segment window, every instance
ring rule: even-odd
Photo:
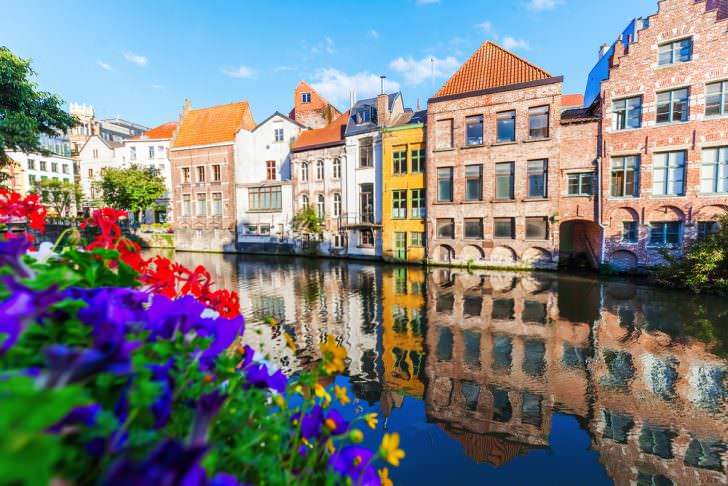
[[[406,147],[394,147],[392,156],[393,172],[394,175],[402,175],[407,173],[407,154]]]
[[[214,164],[216,165],[212,165],[212,180],[218,183],[221,179],[221,166],[218,164]]]
[[[513,239],[515,235],[515,225],[514,218],[494,218],[494,238]]]
[[[728,81],[706,84],[705,112],[705,116],[728,115]]]
[[[92,156],[94,160],[97,160],[98,158],[98,149],[93,149],[92,152]]]
[[[305,92],[301,94],[301,102],[304,104],[310,104],[311,102],[311,93],[309,92]]]
[[[437,219],[436,222],[437,237],[443,239],[455,239],[455,230],[454,219],[448,218],[446,219]]]
[[[206,194],[202,193],[198,193],[200,194],[197,194],[197,200],[196,215],[199,217],[207,216],[206,215],[207,206],[206,201]]]
[[[410,192],[411,207],[410,218],[424,218],[426,213],[425,202],[425,189],[412,189]]]
[[[547,197],[547,170],[548,164],[547,160],[532,160],[527,162],[527,193],[529,198],[543,198]]]
[[[405,219],[407,216],[407,190],[393,190],[392,193],[392,219]]]
[[[692,39],[690,38],[680,40],[660,45],[658,48],[658,66],[670,65],[690,61],[692,57]]]
[[[301,181],[303,182],[307,182],[308,180],[308,163],[303,162],[301,166]]]
[[[205,167],[203,166],[199,166],[195,169],[197,169],[197,182],[205,182]]]
[[[638,223],[635,221],[625,221],[622,223],[621,240],[622,242],[631,243],[636,243],[638,240]]]
[[[56,162],[51,162],[51,172],[57,173],[58,171],[58,163]]]
[[[482,200],[482,175],[483,169],[482,165],[469,165],[465,167],[465,181],[466,185],[465,200],[474,201]]]
[[[411,232],[409,233],[410,237],[410,247],[416,248],[420,248],[424,247],[424,233],[422,232]]]
[[[680,243],[680,237],[681,223],[678,221],[673,221],[669,222],[650,222],[650,239],[649,241],[650,245],[675,245]]]
[[[497,143],[515,142],[515,120],[516,114],[515,110],[509,110],[511,111],[501,112],[496,114],[497,132],[496,139]]]
[[[374,161],[373,146],[373,142],[371,138],[365,138],[360,141],[359,148],[359,167],[373,167]]]
[[[549,237],[548,232],[548,221],[546,217],[526,217],[526,239],[546,240]]]
[[[47,162],[45,161],[40,161],[39,166],[40,164],[40,170],[43,171],[47,171]]]
[[[320,181],[324,179],[324,161],[319,159],[316,163],[316,179]]]
[[[136,147],[130,147],[130,160],[134,161],[135,159],[136,161]]]
[[[712,234],[717,232],[720,228],[718,221],[699,221],[697,225],[697,235],[698,239],[706,238]]]
[[[317,197],[316,212],[319,219],[323,219],[325,215],[325,200],[323,195],[319,194]]]
[[[361,125],[376,120],[372,120],[372,112],[370,107],[360,109],[356,112],[354,116],[354,120],[357,125]]]
[[[653,195],[669,195],[678,196],[684,194],[685,176],[685,165],[686,151],[676,151],[654,154],[653,171]]]
[[[411,150],[410,154],[411,156],[411,173],[422,173],[424,170],[426,157],[424,148],[416,148]]]
[[[336,248],[340,248],[344,246],[345,238],[344,234],[340,233],[338,233],[334,235],[334,237],[333,246]]]
[[[156,152],[157,157],[161,158],[164,157],[165,151],[164,147],[162,146],[157,146],[157,154]]]
[[[514,162],[495,163],[495,181],[496,185],[495,192],[495,199],[514,199]]]
[[[281,186],[269,186],[265,187],[253,187],[248,189],[249,201],[249,211],[261,211],[280,210],[282,206]],[[306,202],[304,207],[308,206],[308,201],[306,196]]]
[[[445,119],[436,121],[436,149],[448,149],[453,147],[453,119]]]
[[[529,109],[529,139],[544,139],[549,137],[549,105]]]
[[[69,165],[67,164],[63,164],[62,167],[62,173],[65,174],[70,174]]]
[[[274,131],[274,141],[277,142],[282,142],[284,139],[284,129],[282,128],[275,128]]]
[[[483,115],[467,116],[466,119],[466,145],[479,145],[483,144]]]
[[[27,163],[29,171],[30,170],[35,170],[35,161],[32,159],[28,159]]]
[[[613,127],[616,130],[621,130],[641,127],[642,107],[642,97],[640,96],[613,101],[613,113],[612,111]]]
[[[360,203],[361,223],[374,223],[374,185],[371,183],[360,184]]]
[[[360,242],[360,246],[365,247],[374,247],[374,238],[373,231],[369,229],[363,229],[359,231]]]
[[[340,179],[341,175],[341,162],[339,158],[335,158],[333,161],[333,179]]]
[[[308,195],[303,194],[301,198],[301,205],[303,209],[308,208],[309,204],[309,199]]]
[[[334,217],[340,217],[341,215],[341,206],[342,202],[340,193],[335,193],[333,196],[333,213]]]
[[[94,169],[90,168],[88,170],[88,176],[89,178],[93,178],[93,170]]]
[[[591,196],[593,193],[593,184],[594,174],[590,172],[578,173],[567,174],[567,195],[572,196]]]
[[[29,174],[28,179],[31,186],[35,184],[36,182],[36,176],[33,174]]]
[[[469,239],[483,239],[483,218],[464,218],[464,238]]]
[[[679,89],[658,93],[657,92],[656,123],[665,123],[687,121],[689,116],[688,97],[688,88]]]
[[[616,197],[637,197],[639,193],[639,156],[612,157],[611,166],[611,196]]]
[[[709,148],[702,150],[701,178],[701,192],[706,193],[719,193],[728,192],[728,146],[723,147]]]
[[[190,183],[191,179],[191,172],[190,168],[186,167],[181,169],[182,181],[182,183]]]
[[[438,201],[453,201],[453,167],[443,167],[437,169],[438,191]]]
[[[222,216],[222,193],[218,192],[212,194],[212,199],[211,216]]]
[[[191,195],[189,194],[183,194],[182,197],[182,216],[189,217],[191,216]]]
[[[148,149],[149,153],[149,157],[150,159],[154,159],[155,155],[155,147],[153,146],[149,146]]]
[[[258,226],[258,234],[262,235],[263,236],[269,236],[271,231],[271,225],[269,224],[263,223]]]

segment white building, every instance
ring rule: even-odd
[[[8,152],[8,156],[19,166],[19,175],[13,182],[14,190],[22,194],[26,194],[31,192],[36,182],[47,179],[52,179],[72,183],[74,182],[74,160],[70,157],[54,154],[25,153],[21,152]],[[70,210],[73,214],[74,209]]]
[[[237,248],[243,251],[266,252],[292,251],[293,189],[291,178],[291,145],[305,127],[297,122],[277,112],[251,130],[240,129],[235,136],[235,169]]]

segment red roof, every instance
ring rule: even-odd
[[[349,112],[347,111],[334,120],[328,126],[317,129],[303,131],[296,140],[292,148],[295,151],[300,151],[310,147],[312,148],[317,146],[344,141],[343,133],[348,121]]]
[[[584,103],[584,95],[580,94],[564,94],[561,98],[561,104],[562,108],[582,107]]]
[[[453,95],[551,78],[551,74],[491,41],[485,41],[445,84],[434,97]]]
[[[177,122],[168,122],[163,124],[149,130],[140,135],[131,138],[131,140],[150,139],[171,139],[177,127]]]
[[[237,102],[189,111],[182,121],[182,125],[173,144],[174,148],[186,147],[233,141],[236,133],[241,128],[248,130],[252,130],[256,127],[248,102]]]

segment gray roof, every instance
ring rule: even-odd
[[[377,97],[357,101],[350,111],[349,117],[345,131],[345,136],[349,136],[356,135],[372,131],[378,128],[378,123],[376,103]],[[359,124],[355,123],[355,116],[362,111],[369,111],[369,121]],[[390,111],[393,107],[397,97],[401,97],[401,93],[396,93],[388,94],[388,107]]]

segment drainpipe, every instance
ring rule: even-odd
[[[597,205],[597,223],[601,229],[600,261],[600,265],[604,265],[605,254],[606,229],[604,225],[603,226],[602,215],[602,157],[598,155],[597,160],[598,193],[598,196],[596,201]]]

